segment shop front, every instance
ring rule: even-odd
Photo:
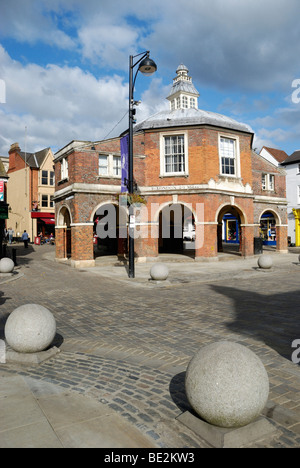
[[[48,239],[51,237],[55,236],[55,214],[47,212],[31,211],[32,225],[32,231],[34,237],[40,237],[44,239]]]
[[[270,212],[266,212],[268,213],[264,213],[261,217],[260,224],[260,236],[262,237],[263,241],[263,245],[274,246],[276,246],[277,242],[276,241],[276,222],[275,215]]]

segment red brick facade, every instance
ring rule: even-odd
[[[254,237],[259,235],[260,217],[265,212],[272,212],[276,218],[277,240],[277,250],[287,250],[285,186],[285,177],[281,170],[270,164],[251,150],[252,134],[235,132],[239,145],[240,177],[232,178],[220,174],[219,136],[233,136],[233,130],[205,127],[171,129],[174,135],[184,133],[188,142],[188,175],[161,176],[161,139],[165,133],[164,129],[143,131],[134,136],[134,176],[138,189],[147,200],[146,219],[140,219],[136,228],[138,233],[135,243],[135,254],[137,258],[157,257],[161,240],[159,235],[160,213],[163,207],[176,203],[189,208],[194,216],[196,237],[195,258],[217,258],[219,248],[218,235],[224,213],[231,213],[239,218],[240,230],[240,251],[243,256],[253,256]],[[97,209],[105,204],[117,204],[117,197],[120,192],[120,178],[99,176],[99,154],[107,154],[120,155],[120,138],[89,144],[84,148],[70,148],[68,154],[62,153],[68,160],[68,179],[61,180],[61,156],[55,160],[56,182],[56,214],[57,220],[56,239],[57,259],[67,257],[66,238],[67,230],[63,228],[65,221],[60,215],[62,207],[69,212],[69,223],[65,223],[71,232],[69,256],[75,265],[93,263],[94,258],[93,245],[93,226]],[[275,187],[273,191],[262,190],[262,174],[273,174],[275,178]],[[118,243],[118,251],[120,255],[126,253],[126,239],[120,239]]]
[[[240,254],[246,257],[254,254],[254,238],[261,235],[261,217],[267,215],[272,221],[272,240],[276,223],[277,250],[287,250],[285,176],[281,171],[252,151],[253,134],[250,128],[229,118],[197,109],[198,94],[184,65],[179,65],[170,96],[170,110],[157,113],[135,127],[133,142],[134,166],[134,180],[138,192],[147,203],[135,211],[135,256],[139,260],[157,256],[161,252],[179,252],[192,245],[195,259],[216,258],[223,247],[224,215],[228,216],[235,220],[234,242],[239,243]],[[56,194],[55,192],[57,236],[57,258],[70,257],[75,264],[93,262],[93,229],[97,233],[100,250],[114,247],[119,255],[127,254],[128,206],[118,208],[118,196],[121,190],[120,165],[120,137],[98,142],[72,142],[55,154]],[[109,240],[105,240],[106,232],[102,230],[106,213],[115,213],[118,219],[111,222]],[[194,244],[188,242],[196,236]],[[166,223],[169,231],[165,236]],[[122,221],[117,216],[123,213]]]

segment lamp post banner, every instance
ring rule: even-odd
[[[129,135],[125,135],[120,141],[121,151],[121,193],[129,191],[128,190],[128,186],[127,188],[128,180],[128,167],[129,147]]]

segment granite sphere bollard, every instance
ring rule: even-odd
[[[273,265],[273,261],[271,256],[269,255],[261,255],[258,260],[258,264],[259,268],[264,269],[271,269]]]
[[[56,333],[56,322],[53,315],[49,310],[42,306],[37,304],[26,304],[15,309],[8,318],[4,330],[6,340],[9,346],[15,351],[22,353],[35,353],[43,351],[51,345]]]
[[[225,428],[233,428],[242,427],[254,421],[260,414],[267,403],[269,392],[269,379],[266,371],[260,359],[251,350],[240,344],[225,341],[208,345],[199,350],[191,361],[187,369],[185,383],[187,398],[195,412],[203,419],[213,425]]]
[[[14,264],[13,260],[12,260],[9,258],[5,257],[0,260],[0,273],[12,273],[15,265]]]
[[[167,266],[165,264],[159,263],[157,263],[151,267],[150,274],[152,280],[161,281],[162,281],[166,280],[169,274],[169,270]]]

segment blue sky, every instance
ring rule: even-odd
[[[177,66],[181,63],[186,65],[200,94],[199,108],[229,116],[252,127],[255,133],[254,147],[259,151],[263,145],[281,149],[289,155],[300,148],[300,56],[299,0],[149,0],[35,0],[0,0],[0,155],[6,155],[12,143],[18,142],[23,150],[26,141],[26,151],[34,151],[50,146],[54,152],[74,139],[98,141],[108,136],[116,136],[128,126],[128,57],[149,49],[158,67],[157,73],[150,78],[139,75],[136,83],[135,98],[143,100],[137,111],[138,121],[169,106],[166,100]]]

